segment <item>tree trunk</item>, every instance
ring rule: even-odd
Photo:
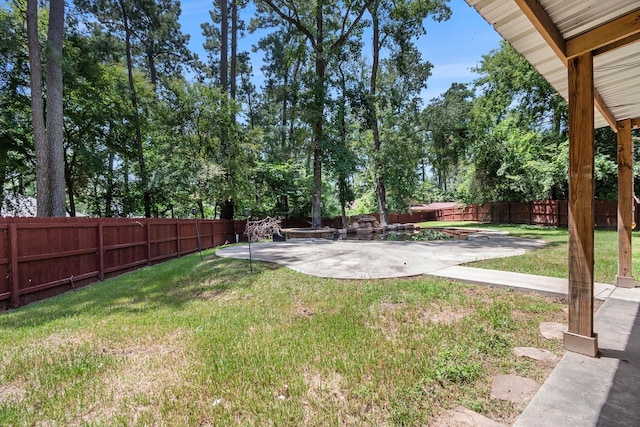
[[[72,170],[76,163],[76,154],[74,153],[70,162],[67,161],[67,157],[65,152],[64,161],[64,171],[67,190],[69,201],[69,217],[76,217],[76,209],[75,204],[74,189],[72,177]]]
[[[316,7],[316,26],[317,34],[315,58],[316,81],[314,91],[314,102],[316,111],[312,126],[314,143],[313,158],[313,193],[311,219],[312,221],[312,228],[317,229],[322,228],[322,161],[324,112],[325,96],[324,83],[326,68],[326,62],[323,47],[324,42],[322,2],[318,1]]]
[[[343,110],[340,113],[340,141],[342,145],[346,147],[347,143],[347,124],[346,117],[347,113],[346,102],[346,94],[347,90],[346,85],[346,77],[342,69],[341,64],[339,64],[338,69],[340,76],[342,104],[344,104],[338,108]],[[342,228],[347,230],[346,205],[347,201],[346,196],[348,189],[348,185],[347,176],[341,172],[338,175],[338,179],[339,197],[341,209]]]
[[[27,0],[27,36],[29,55],[31,104],[36,164],[37,216],[51,216],[51,196],[48,184],[49,157],[45,129],[42,90],[42,71],[40,53],[40,47],[38,35],[38,0]]]
[[[131,94],[131,99],[134,115],[136,138],[136,146],[137,150],[141,184],[142,186],[145,217],[151,218],[151,195],[148,186],[148,176],[145,162],[143,145],[140,119],[138,109],[138,102],[133,75],[133,69],[131,48],[131,30],[128,23],[128,14],[123,0],[119,1],[123,18],[123,23],[125,34],[125,42],[128,76],[129,86]]]
[[[228,93],[229,87],[229,62],[228,58],[229,48],[229,17],[227,0],[219,0],[221,23],[221,36],[220,61],[220,89],[224,97],[223,100],[226,110],[229,111]],[[232,197],[222,201],[220,214],[221,219],[233,219],[235,211],[234,201]],[[229,128],[223,128],[221,138],[221,146],[222,156],[227,160],[229,156],[230,146]],[[225,179],[229,182],[232,178],[228,170],[225,173]]]
[[[105,199],[105,208],[104,212],[106,217],[112,217],[113,215],[112,209],[113,199],[113,192],[114,188],[113,181],[114,167],[115,155],[113,151],[110,150],[108,160],[108,169],[106,190]]]
[[[237,54],[238,32],[238,9],[237,0],[232,0],[231,23],[231,51],[230,74],[230,98],[235,101],[236,100],[237,84]],[[236,123],[235,107],[231,113],[231,122],[234,126]]]
[[[221,22],[220,59],[220,90],[224,93],[228,93],[228,65],[228,54],[229,46],[228,48],[229,32],[229,21],[227,0],[219,0]]]
[[[388,225],[388,216],[386,198],[386,190],[383,175],[382,177],[383,165],[380,157],[381,153],[381,143],[378,124],[377,113],[377,77],[379,68],[380,50],[380,31],[377,13],[377,2],[374,2],[369,9],[372,17],[373,27],[373,37],[372,41],[373,47],[373,60],[370,84],[371,108],[371,119],[373,142],[373,152],[375,172],[376,189],[380,218],[380,224],[383,228]]]
[[[7,188],[5,185],[6,176],[8,168],[8,151],[0,148],[0,178],[2,183],[2,187],[0,190],[0,210],[1,212],[4,202],[5,198],[5,194],[4,189]]]
[[[231,220],[234,218],[235,210],[235,204],[233,199],[228,199],[230,200],[226,200],[221,204],[220,211],[220,218],[223,219]]]
[[[281,127],[280,131],[281,137],[281,149],[284,151],[287,144],[287,123],[288,117],[287,110],[289,89],[288,91],[289,79],[289,74],[287,69],[284,74],[283,79],[283,91],[282,102],[281,123]]]
[[[50,0],[50,7],[47,39],[46,84],[47,101],[46,106],[46,131],[49,160],[49,170],[48,183],[51,196],[51,216],[60,217],[66,216],[64,162],[65,164],[64,147],[63,90],[62,55],[64,30],[64,0]]]
[[[149,47],[146,54],[147,58],[147,62],[149,70],[150,76],[150,80],[153,87],[154,92],[158,91],[157,90],[157,71],[156,67],[154,54],[153,49]]]
[[[289,129],[288,134],[288,141],[289,153],[293,152],[296,162],[299,158],[297,149],[294,152],[295,142],[295,121],[297,113],[298,98],[298,94],[294,91],[291,95],[290,106],[288,114]],[[298,57],[295,62],[291,82],[298,82],[299,71],[301,66],[301,59]]]

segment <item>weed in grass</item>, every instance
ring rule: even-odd
[[[489,332],[481,328],[475,332],[478,334],[477,344],[477,348],[481,353],[494,356],[504,356],[509,353],[512,347],[511,341],[507,335],[502,333]]]
[[[495,330],[502,331],[507,331],[513,329],[511,313],[511,308],[506,302],[495,302],[486,309],[479,309],[478,313],[481,319],[488,322],[491,327]]]
[[[467,349],[459,347],[455,347],[444,350],[437,355],[435,366],[435,378],[442,383],[449,382],[459,384],[471,383],[477,379],[482,372],[482,363],[475,360],[471,352]]]

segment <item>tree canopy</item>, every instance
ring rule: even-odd
[[[255,216],[310,217],[312,226],[321,226],[321,217],[375,212],[400,211],[417,202],[452,200],[469,202],[514,201],[567,197],[567,104],[530,64],[507,43],[484,55],[473,71],[477,77],[473,82],[458,82],[429,102],[421,97],[432,73],[432,65],[417,47],[428,28],[452,16],[446,0],[328,0],[305,2],[273,0],[211,1],[211,11],[201,19],[207,57],[201,59],[187,48],[188,37],[177,22],[182,10],[179,0],[77,0],[73,3],[54,2],[44,11],[32,0],[13,2],[0,9],[0,168],[4,194],[36,195],[43,203],[40,215],[85,214],[100,216],[193,216],[235,218],[248,206]],[[596,198],[616,198],[616,136],[608,129],[596,131]],[[260,38],[253,49],[262,55],[261,80],[253,77],[257,68],[239,42],[250,31]]]

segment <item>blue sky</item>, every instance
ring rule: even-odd
[[[427,33],[418,40],[418,45],[423,54],[423,58],[434,64],[433,74],[428,81],[428,88],[422,92],[425,103],[447,90],[453,82],[467,83],[475,78],[470,69],[478,64],[482,55],[499,46],[500,37],[490,25],[472,8],[463,0],[450,0],[449,4],[453,13],[448,21],[437,23],[430,19],[426,21]],[[200,24],[209,20],[209,11],[213,6],[213,0],[181,0],[182,8],[181,24],[183,32],[191,35],[189,47],[204,60],[206,56],[202,47],[203,41]],[[256,85],[261,81],[260,68],[262,51],[252,55]],[[250,45],[256,41],[256,36],[248,35],[242,50],[250,50]]]

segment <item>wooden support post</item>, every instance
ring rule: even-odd
[[[9,225],[10,255],[11,277],[11,295],[10,304],[12,308],[16,308],[20,306],[19,272],[18,269],[18,245],[17,226],[15,222],[11,222]]]
[[[180,220],[178,219],[176,219],[176,251],[178,259],[181,255],[180,244],[180,237],[181,239],[180,232]]]
[[[99,273],[98,277],[100,281],[104,281],[104,226],[103,221],[99,221],[98,224],[98,263],[99,267],[98,269]]]
[[[618,211],[617,215],[618,241],[618,273],[616,277],[617,286],[629,288],[634,287],[635,283],[632,272],[632,248],[633,206],[633,145],[631,131],[631,119],[618,122],[617,146],[618,150]]]
[[[568,62],[569,104],[569,284],[569,321],[568,330],[564,335],[564,345],[567,350],[595,357],[598,351],[597,336],[593,331],[594,259],[594,111],[593,54],[589,52],[572,58]]]
[[[152,261],[151,246],[151,227],[152,223],[150,219],[148,217],[146,220],[146,231],[146,245],[147,261],[147,265],[151,265]]]

